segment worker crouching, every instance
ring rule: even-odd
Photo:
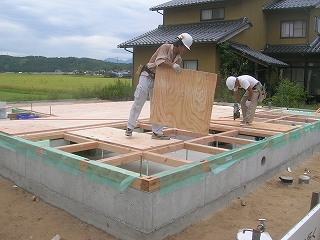
[[[242,88],[246,90],[240,101],[241,108],[243,119],[240,123],[240,126],[245,126],[252,123],[253,121],[256,109],[259,102],[259,96],[262,89],[262,85],[261,84],[258,80],[253,77],[249,75],[243,75],[236,77],[232,76],[228,77],[226,81],[226,84],[229,90],[233,90],[234,92],[234,100],[235,104],[238,104],[238,88]]]

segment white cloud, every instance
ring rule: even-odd
[[[66,57],[70,56],[79,57],[85,57],[99,59],[114,58],[127,59],[131,57],[131,54],[123,49],[117,49],[117,45],[123,42],[153,29],[162,23],[162,15],[156,12],[149,11],[149,8],[165,2],[160,0],[151,0],[147,1],[143,0],[120,0],[116,1],[110,0],[94,0],[90,1],[84,0],[32,0],[6,0],[0,2],[0,35],[1,39],[0,50],[0,54],[8,54],[16,56],[23,56],[30,55],[52,57]]]

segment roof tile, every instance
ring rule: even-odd
[[[229,42],[230,47],[237,50],[236,52],[240,53],[244,56],[265,66],[274,65],[272,66],[288,67],[289,65],[283,62],[264,54],[260,52],[255,51],[249,48],[247,45],[239,43],[229,41],[228,44]]]
[[[162,10],[166,8],[171,8],[185,6],[200,4],[207,3],[216,2],[227,1],[231,1],[229,0],[171,0],[173,1],[169,1],[150,8],[151,11]]]
[[[320,5],[320,0],[275,0],[263,6],[263,10],[275,10],[290,9],[309,8],[318,8]]]
[[[267,45],[263,48],[262,52],[266,54],[272,55],[273,54],[303,54],[301,53],[310,54],[315,54],[320,53],[320,36],[318,35],[313,41],[311,44],[307,44],[295,45],[287,44],[271,45]]]
[[[166,43],[171,43],[175,41],[177,36],[182,33],[185,32],[189,33],[193,38],[194,43],[217,43],[221,41],[225,41],[237,34],[243,31],[252,27],[251,22],[245,18],[235,20],[221,21],[205,22],[189,24],[169,25],[161,25],[157,28],[146,33],[118,45],[119,48],[128,48],[136,46],[159,45]]]

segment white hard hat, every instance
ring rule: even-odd
[[[229,90],[233,90],[235,88],[235,84],[236,78],[237,77],[231,76],[227,78],[226,83],[227,86]]]
[[[183,33],[178,36],[178,37],[187,48],[188,49],[190,50],[190,48],[193,42],[193,38],[187,33]]]

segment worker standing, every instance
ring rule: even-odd
[[[233,90],[234,92],[234,99],[236,106],[238,102],[238,88],[242,88],[246,90],[240,101],[241,109],[243,117],[243,120],[240,122],[240,126],[245,126],[252,123],[255,113],[258,102],[259,95],[262,88],[261,84],[258,80],[253,77],[249,75],[243,75],[236,77],[232,76],[228,77],[226,81],[226,84],[229,90]]]
[[[152,56],[147,64],[143,66],[139,78],[139,82],[136,88],[134,95],[134,102],[130,111],[130,115],[127,124],[127,128],[125,132],[125,136],[132,136],[133,131],[136,126],[136,122],[146,101],[148,96],[150,100],[150,107],[151,109],[153,91],[156,69],[157,66],[161,67],[172,68],[176,74],[180,74],[180,64],[182,61],[181,55],[190,49],[193,42],[193,38],[187,33],[183,33],[178,36],[176,41],[171,44],[164,44],[160,46]],[[152,127],[152,139],[167,140],[171,138],[163,134],[163,125],[155,123],[151,123]]]

